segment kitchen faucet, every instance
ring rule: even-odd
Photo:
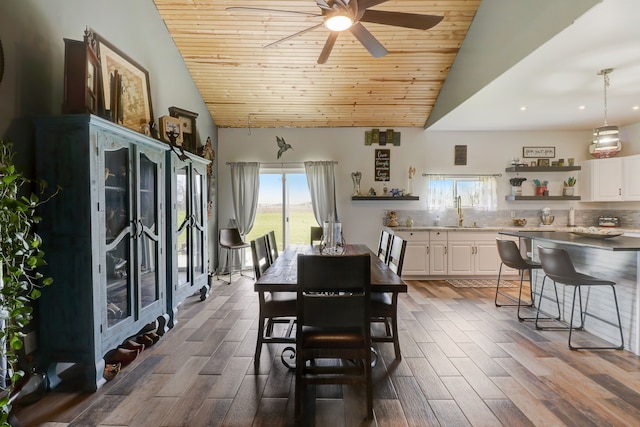
[[[459,219],[458,220],[458,226],[460,226],[460,228],[463,224],[464,216],[463,218],[462,203],[461,196],[458,196],[457,199],[457,211]]]

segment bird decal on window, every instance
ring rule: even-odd
[[[277,155],[278,160],[286,150],[293,149],[293,148],[290,144],[286,143],[284,139],[278,136],[276,136],[277,142],[279,149]]]

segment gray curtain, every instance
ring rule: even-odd
[[[244,237],[250,232],[254,224],[258,205],[259,186],[260,178],[260,162],[234,162],[230,164],[233,206],[234,210],[236,223],[240,233]]]
[[[339,221],[337,212],[335,190],[335,161],[311,161],[304,163],[309,187],[314,215],[318,225],[322,226],[325,221],[335,220]]]

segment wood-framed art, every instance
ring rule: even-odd
[[[185,150],[195,154],[197,154],[197,140],[196,119],[199,115],[197,113],[185,110],[181,108],[173,106],[174,107],[169,107],[169,112],[172,117],[178,118],[181,124],[182,138],[182,145]]]
[[[173,141],[177,146],[182,146],[183,141],[182,137],[181,124],[178,118],[165,115],[159,118],[160,138],[167,142],[172,142],[169,135],[176,137]]]
[[[64,38],[65,48],[64,83],[64,97],[62,107],[62,114],[72,114],[81,113],[100,114],[103,109],[101,104],[100,89],[100,66],[98,58],[89,39],[85,35],[85,41],[80,41]]]
[[[109,119],[137,132],[144,132],[144,127],[153,121],[153,116],[148,71],[98,34],[91,30],[93,36],[97,43],[97,50],[101,65],[102,92],[104,97],[104,107]]]
[[[537,160],[537,166],[540,167],[546,167],[550,166],[550,160],[547,158],[542,158]]]
[[[555,153],[555,147],[523,147],[523,158],[554,158],[556,154]]]

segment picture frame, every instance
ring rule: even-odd
[[[556,154],[555,153],[555,147],[523,147],[523,158],[554,158]]]
[[[175,117],[165,115],[159,118],[160,138],[165,141],[171,143],[171,139],[169,138],[169,134],[178,134],[174,142],[176,146],[182,146],[183,142],[183,135],[181,127],[181,123],[179,119]]]
[[[192,153],[197,154],[198,150],[197,138],[196,119],[199,114],[174,106],[169,108],[170,117],[171,116],[179,119],[181,125],[182,139],[182,143],[183,149]]]
[[[90,30],[96,42],[96,47],[101,67],[102,93],[104,100],[105,115],[112,121],[120,124],[129,129],[139,132],[144,132],[145,126],[150,124],[154,119],[152,108],[150,85],[148,71],[135,61],[98,34]]]
[[[550,160],[547,158],[537,159],[537,166],[540,167],[546,167],[550,166]]]

